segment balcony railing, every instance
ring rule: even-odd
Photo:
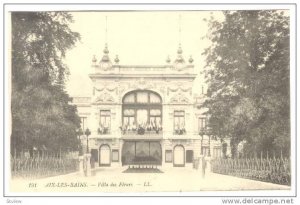
[[[173,133],[175,135],[185,135],[186,133],[186,129],[184,128],[180,129],[175,129]]]
[[[122,135],[158,135],[162,133],[162,128],[158,129],[153,129],[141,128],[142,127],[135,129],[124,129],[120,128],[121,130]]]
[[[160,134],[162,131],[162,127],[160,123],[150,122],[152,123],[144,123],[136,125],[136,124],[129,125],[127,124],[123,124],[121,127],[120,125],[120,130],[122,135],[131,134],[137,135],[152,134]]]
[[[100,135],[107,135],[111,134],[111,132],[109,128],[98,128],[97,132],[99,136]]]

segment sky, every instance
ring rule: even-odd
[[[99,62],[102,57],[105,44],[107,41],[110,59],[113,60],[117,54],[120,60],[120,65],[162,65],[166,64],[167,55],[173,61],[176,57],[179,43],[181,43],[184,59],[188,60],[191,55],[194,59],[195,71],[198,75],[194,83],[197,85],[194,91],[199,94],[201,89],[200,83],[205,87],[203,76],[198,73],[204,68],[205,62],[205,56],[202,55],[203,50],[210,45],[210,41],[202,37],[207,34],[208,28],[207,24],[203,19],[208,19],[212,14],[216,18],[222,19],[222,12],[198,11],[143,11],[134,11],[130,12],[73,12],[74,23],[70,25],[72,30],[80,33],[81,39],[67,54],[65,61],[69,68],[70,74],[66,86],[67,92],[72,96],[91,96],[92,90],[92,83],[87,74],[93,73],[94,69],[90,65],[94,54]]]

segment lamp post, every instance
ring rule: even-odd
[[[91,133],[89,129],[88,128],[85,130],[85,134],[87,138],[87,148],[86,153],[89,153],[88,138],[88,137]]]
[[[78,147],[79,155],[83,154],[82,153],[81,138],[81,137],[83,134],[83,132],[81,128],[80,128],[77,130],[76,131],[78,142]]]

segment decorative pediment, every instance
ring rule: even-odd
[[[98,146],[106,144],[110,144],[109,145],[115,140],[111,139],[95,139],[95,145]]]
[[[172,139],[172,146],[181,145],[182,144],[186,144],[188,141],[188,139]]]
[[[169,95],[170,92],[179,92],[177,91],[184,92],[189,92],[191,95],[192,89],[189,85],[176,84],[172,84],[174,85],[170,85],[167,89],[167,94]]]
[[[177,95],[173,97],[170,99],[170,104],[186,104],[190,103],[190,100],[187,98],[181,95]]]
[[[114,98],[109,94],[108,93],[104,93],[102,94],[98,97],[96,98],[95,103],[112,103],[114,102]]]
[[[101,92],[105,90],[110,91],[110,92],[115,90],[116,88],[117,90],[117,85],[116,83],[112,83],[112,84],[103,85],[99,85],[95,86],[95,90]]]
[[[145,89],[150,89],[155,88],[155,86],[150,80],[150,82],[145,80],[144,78],[140,78],[138,79],[132,83],[131,82],[129,87],[131,88],[144,90]]]

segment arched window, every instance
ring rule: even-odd
[[[161,104],[162,102],[161,97],[156,93],[152,91],[147,91],[141,90],[143,91],[137,90],[136,91],[132,91],[126,94],[123,98],[123,104]]]
[[[123,130],[134,131],[138,130],[138,128],[142,128],[146,131],[158,131],[162,129],[162,100],[160,96],[156,93],[152,91],[146,90],[136,90],[128,93],[123,97],[122,114]]]

